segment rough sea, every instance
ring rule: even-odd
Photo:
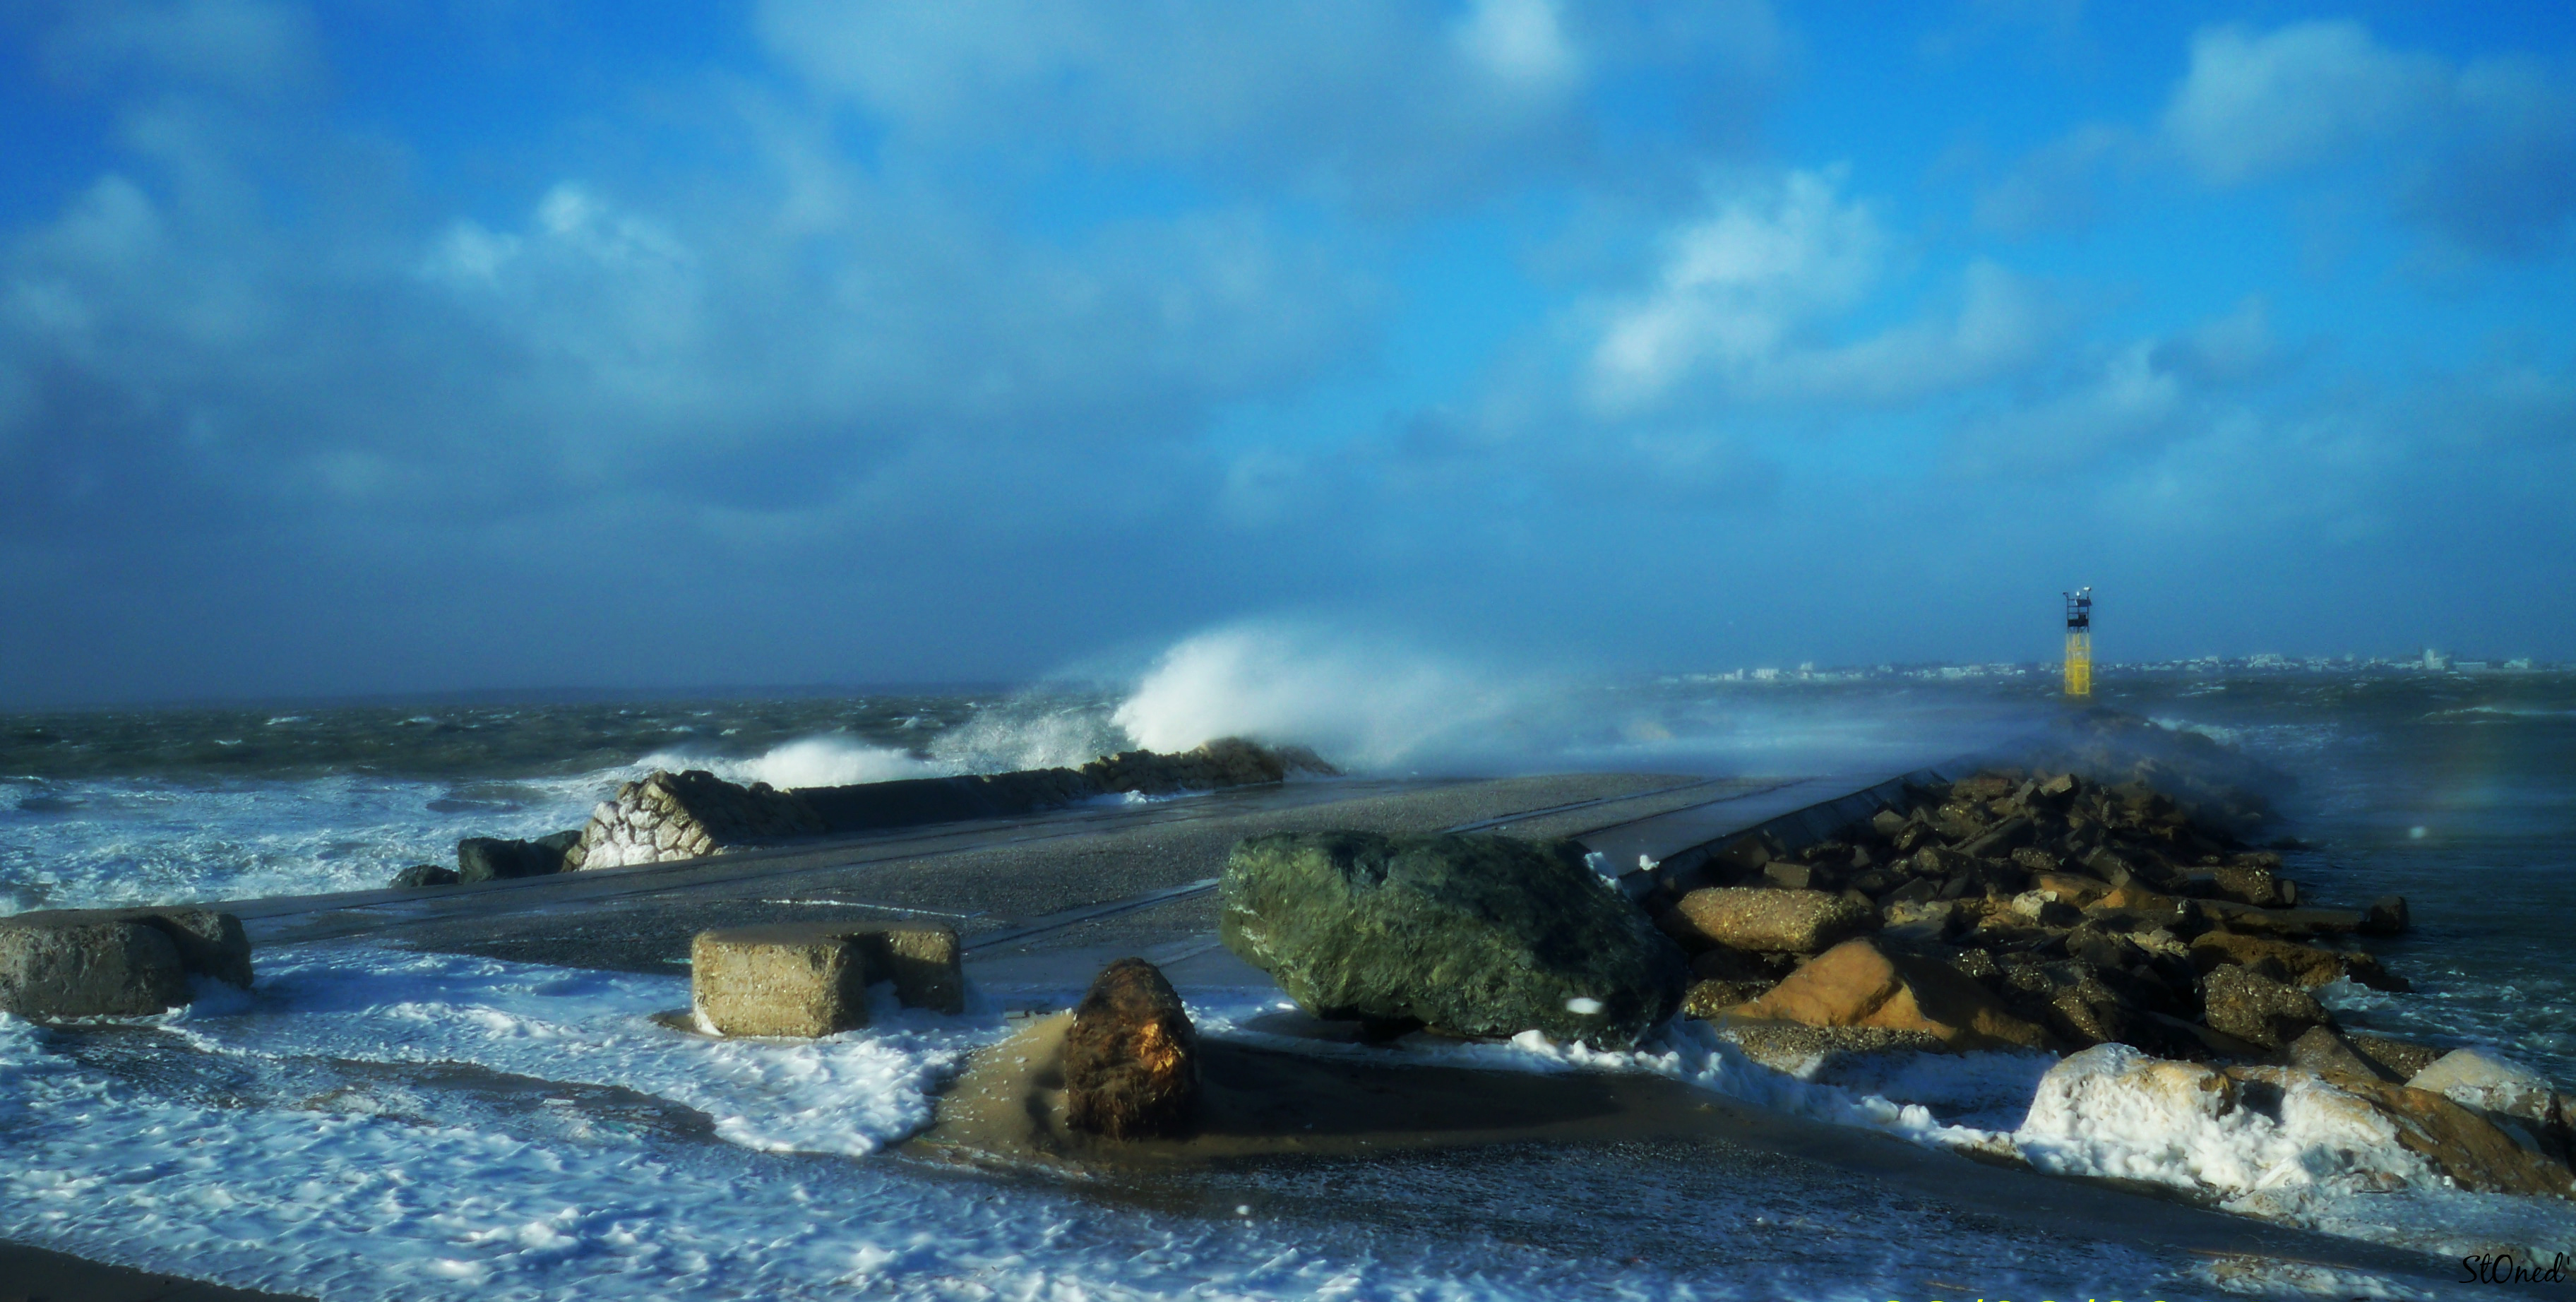
[[[926,1174],[879,1151],[925,1122],[933,1093],[969,1049],[1004,1034],[994,1007],[955,1020],[891,1011],[876,1028],[809,1045],[718,1043],[661,1032],[648,1015],[686,1002],[685,978],[603,974],[389,950],[263,950],[260,985],[144,1024],[63,1033],[0,1016],[0,1237],[157,1269],[333,1298],[488,1297],[1914,1297],[1950,1283],[1977,1296],[2393,1295],[2405,1290],[2331,1271],[2214,1274],[2206,1261],[2074,1256],[2007,1231],[1954,1223],[1939,1244],[1883,1236],[1814,1209],[1710,1208],[1705,1253],[1594,1262],[1550,1246],[1550,1208],[1460,1216],[1438,1233],[1398,1233],[1295,1212],[1286,1200],[1241,1210],[1142,1206],[1057,1187]],[[681,700],[431,700],[0,714],[0,911],[372,888],[411,862],[452,862],[455,839],[573,828],[616,783],[668,766],[793,786],[1042,766],[1237,732],[1308,744],[1361,773],[1498,773],[1604,769],[1877,778],[2036,730],[2058,706],[2042,673],[1933,678],[1529,680],[1429,666],[1286,680],[1241,649],[1214,646],[1132,686]],[[2327,992],[2345,1021],[2443,1045],[2481,1045],[2576,1082],[2576,982],[2563,939],[2576,899],[2576,674],[2206,668],[2104,673],[2099,702],[2223,740],[2291,775],[2289,871],[2328,904],[2405,894],[2417,929],[2378,948],[2416,993]],[[1942,1081],[1812,1083],[1770,1077],[1715,1044],[1680,1035],[1654,1053],[1608,1064],[1533,1043],[1475,1051],[1499,1068],[1652,1070],[1776,1105],[1939,1142],[1947,1127],[2011,1131],[2041,1063],[1983,1054]],[[2282,1200],[2248,1209],[2362,1238],[2441,1251],[2576,1244],[2576,1218],[2525,1199]],[[1220,1030],[1259,1009],[1194,1009]],[[1514,1187],[1502,1158],[1486,1184]]]

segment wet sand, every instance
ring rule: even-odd
[[[14,1243],[0,1242],[0,1302],[313,1302],[309,1297],[244,1290],[85,1260],[71,1255]]]
[[[941,1102],[934,1127],[898,1150],[914,1157],[980,1168],[999,1177],[1068,1181],[1099,1196],[1195,1215],[1258,1214],[1369,1221],[1464,1237],[1515,1216],[1531,1243],[1561,1236],[1565,1250],[1657,1261],[1682,1269],[1738,1267],[1725,1245],[1691,1231],[1694,1207],[1743,1206],[1752,1186],[1818,1229],[1809,1248],[1829,1252],[1844,1229],[1834,1219],[1877,1222],[1893,1209],[1912,1209],[1908,1230],[1933,1245],[1948,1225],[2054,1245],[2076,1242],[2233,1262],[2291,1262],[2373,1274],[2429,1287],[2447,1281],[2449,1264],[2415,1253],[2270,1224],[2191,1205],[2169,1190],[2039,1175],[1909,1143],[1892,1136],[1761,1109],[1656,1076],[1478,1070],[1202,1040],[1204,1097],[1195,1133],[1180,1139],[1117,1142],[1078,1133],[1066,1126],[1060,1051],[1073,1014],[1055,1013],[978,1053]],[[1318,1041],[1351,1039],[1324,1023],[1307,1030]]]

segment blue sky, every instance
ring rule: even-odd
[[[88,0],[0,5],[0,697],[13,703],[474,689],[1013,679],[1145,653],[1202,629],[1254,620],[1362,630],[1503,658],[1614,669],[2049,657],[2058,591],[2096,585],[2103,657],[2412,651],[2576,658],[2576,39],[2564,6],[1578,5],[1551,0],[1208,6],[1060,3],[625,5],[474,0]]]

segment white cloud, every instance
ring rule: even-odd
[[[1651,403],[1703,366],[1736,373],[1773,359],[1794,333],[1859,301],[1876,280],[1888,241],[1867,205],[1841,200],[1837,174],[1802,171],[1720,202],[1714,212],[1671,233],[1656,284],[1646,294],[1613,309],[1592,355],[1591,378],[1595,399],[1607,410],[1631,409]]]
[[[1571,44],[1553,0],[1474,0],[1456,28],[1459,45],[1476,62],[1498,77],[1542,93],[1558,91],[1581,78],[1583,57]]]
[[[1588,392],[1596,412],[1613,417],[1648,410],[1706,381],[1739,398],[1866,404],[1899,401],[1988,379],[2025,363],[2040,349],[2044,328],[2056,314],[2032,285],[1996,263],[1978,259],[1963,270],[1956,316],[1922,318],[1846,343],[1830,342],[1831,327],[1879,289],[1891,241],[1866,203],[1841,199],[1838,173],[1799,172],[1732,198],[1670,235],[1654,288],[1609,309],[1589,361]]]
[[[1100,163],[1173,165],[1216,185],[1292,186],[1307,195],[1381,214],[1507,191],[1598,163],[1601,124],[1582,92],[1602,78],[1639,67],[1688,68],[1677,107],[1723,104],[1737,113],[1694,113],[1693,130],[1735,132],[1767,93],[1782,57],[1766,5],[1750,0],[1696,7],[1685,19],[1559,6],[1556,0],[1474,0],[1465,6],[1356,0],[1287,5],[1209,5],[957,0],[946,4],[764,0],[757,23],[768,48],[819,88],[863,107],[887,130],[890,149],[911,160],[970,151],[985,170],[1061,167],[1067,155]]]
[[[2174,429],[2190,395],[2177,375],[2156,363],[2157,342],[2145,340],[2122,348],[2100,363],[2080,384],[2053,396],[1973,423],[1963,437],[1964,468],[1976,473],[2011,475],[2047,474],[2089,465],[2118,452],[2158,442]]]
[[[2576,210],[2576,97],[2562,76],[2519,56],[2455,62],[2437,56],[2392,49],[2357,22],[2298,23],[2262,35],[2234,25],[2202,30],[2193,40],[2190,68],[2168,103],[2161,126],[2167,143],[2210,185],[2237,185],[2348,165],[2374,179],[2399,215],[2464,246],[2499,253],[2531,253],[2553,241]]]
[[[2193,38],[2190,67],[2165,112],[2166,135],[2206,179],[2223,184],[2239,183],[2339,158],[2370,141],[2407,128],[2436,107],[2446,92],[2447,72],[2439,60],[2387,50],[2358,22],[2320,21],[2292,25],[2261,36],[2233,26],[2205,29]]]
[[[2080,365],[2067,384],[2038,397],[1964,423],[1955,442],[1960,470],[2009,477],[2048,476],[2168,447],[2244,418],[2227,393],[2274,371],[2280,352],[2270,332],[2267,301],[2252,295],[2227,314],[2169,335],[2136,340]]]

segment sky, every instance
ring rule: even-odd
[[[1318,628],[1603,671],[2053,658],[2062,589],[2093,585],[2102,660],[2266,653],[2576,657],[2576,20],[2565,5],[1684,4],[1462,3],[582,3],[575,0],[0,0],[0,705],[585,687],[1012,681],[1140,656],[1212,628]]]

